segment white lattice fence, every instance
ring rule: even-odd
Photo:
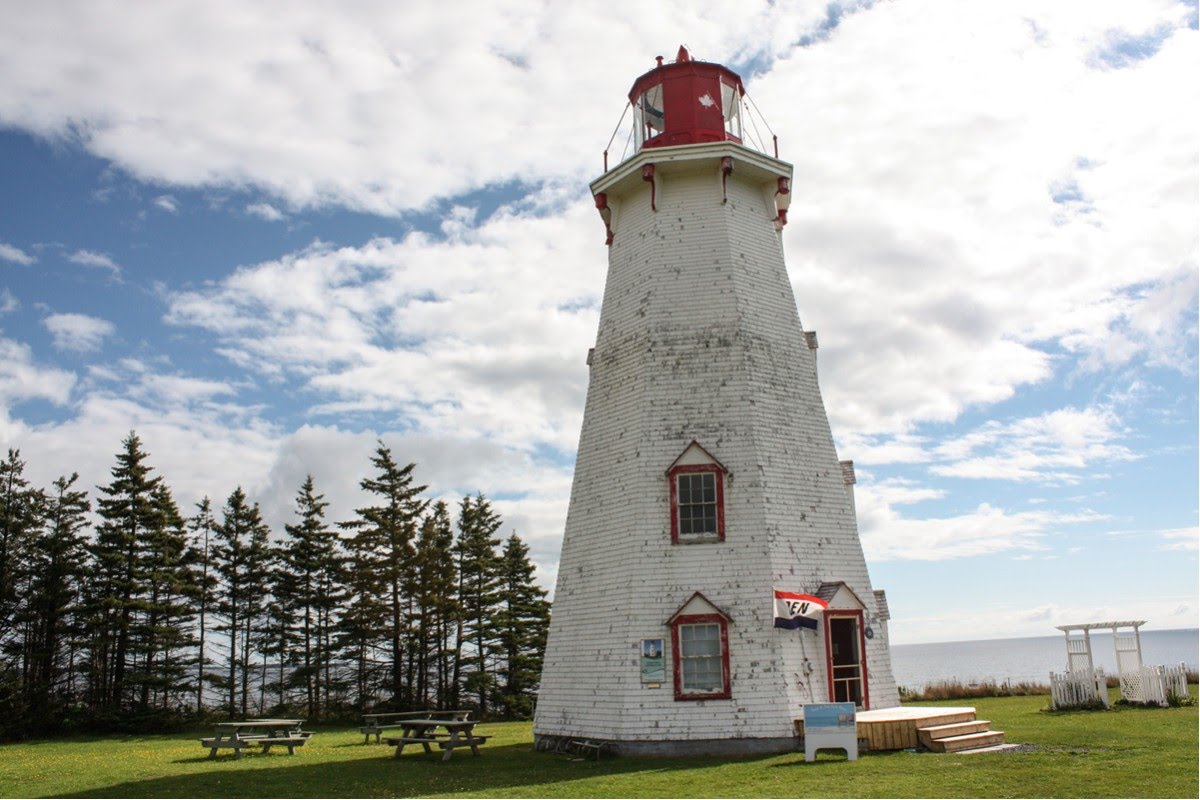
[[[1138,671],[1122,674],[1120,678],[1122,698],[1131,702],[1167,706],[1172,695],[1178,698],[1187,698],[1186,667],[1181,664],[1175,667],[1159,666],[1143,666]]]
[[[1050,672],[1052,708],[1062,708],[1089,705],[1099,702],[1108,707],[1109,703],[1105,676],[1103,670],[1097,669],[1090,672],[1081,670],[1058,673]]]
[[[1187,669],[1185,664],[1181,663],[1177,666],[1173,667],[1163,667],[1163,675],[1168,694],[1180,699],[1188,699]]]

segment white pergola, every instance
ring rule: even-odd
[[[1112,631],[1121,697],[1132,702],[1167,705],[1172,697],[1187,697],[1186,668],[1182,663],[1177,667],[1147,666],[1142,663],[1139,629],[1146,620],[1098,622],[1056,627],[1065,633],[1068,659],[1067,672],[1061,675],[1051,673],[1052,704],[1055,708],[1098,702],[1108,707],[1109,700],[1105,674],[1094,666],[1090,634],[1094,630]]]
[[[1113,621],[1057,626],[1065,634],[1068,659],[1068,672],[1085,671],[1090,674],[1094,671],[1093,654],[1089,633],[1094,630],[1111,630],[1114,644],[1118,674],[1122,675],[1139,672],[1142,665],[1139,629],[1146,621]],[[1120,633],[1121,628],[1132,628],[1132,633]]]

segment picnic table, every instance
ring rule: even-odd
[[[228,748],[234,750],[236,758],[241,758],[243,749],[252,744],[261,746],[264,753],[268,753],[272,745],[287,746],[289,754],[294,754],[296,747],[303,746],[312,734],[301,730],[302,720],[294,719],[250,719],[250,720],[216,723],[214,736],[200,740],[202,745],[210,750],[209,758],[215,758],[219,749]]]
[[[394,758],[399,758],[407,744],[421,744],[426,753],[432,753],[431,745],[435,744],[445,751],[441,760],[448,761],[451,757],[454,749],[461,747],[469,747],[475,756],[480,756],[478,745],[486,743],[490,736],[478,735],[473,732],[476,722],[465,719],[407,719],[399,724],[402,729],[402,735],[398,737],[386,737],[387,745],[396,747]]]
[[[364,733],[364,744],[369,743],[371,734],[375,736],[376,744],[380,743],[381,733],[386,730],[397,729],[403,729],[403,721],[418,719],[449,719],[459,721],[468,719],[470,710],[427,710],[422,711],[375,713],[363,714],[363,725],[359,728],[359,732]]]

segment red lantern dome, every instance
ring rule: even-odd
[[[628,95],[634,109],[637,149],[723,141],[742,142],[741,98],[745,94],[740,76],[720,64],[692,60],[686,48],[680,46],[675,63],[665,64],[660,56],[658,66],[637,79]]]

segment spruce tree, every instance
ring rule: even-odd
[[[129,674],[137,665],[133,662],[134,634],[146,602],[148,585],[145,570],[145,551],[148,533],[158,522],[160,511],[156,503],[156,494],[162,479],[151,475],[152,469],[146,462],[147,456],[136,433],[132,432],[123,442],[123,450],[117,454],[110,485],[99,487],[97,510],[102,521],[97,528],[93,550],[97,571],[98,623],[103,627],[95,633],[102,663],[97,678],[99,682],[97,696],[100,704],[113,713],[130,707]]]
[[[341,676],[334,673],[335,658],[337,653],[336,639],[338,635],[338,628],[349,596],[346,587],[349,581],[349,572],[344,542],[336,532],[330,531],[316,575],[317,588],[314,607],[315,617],[313,670],[316,677],[314,696],[314,716],[331,713],[333,692],[340,692],[344,687]]]
[[[271,574],[273,569],[274,551],[270,544],[269,529],[262,520],[259,507],[256,502],[251,509],[254,521],[250,529],[246,563],[246,570],[248,601],[243,608],[245,625],[242,638],[241,672],[242,680],[242,716],[248,715],[249,687],[252,661],[256,652],[263,654],[258,712],[263,714],[263,706],[266,677],[266,653],[262,651],[267,647],[270,636],[267,617],[271,600]]]
[[[364,538],[352,535],[346,542],[347,551],[345,587],[346,595],[345,604],[339,619],[336,637],[336,649],[352,663],[354,694],[358,708],[367,708],[373,705],[377,680],[375,653],[384,640],[381,633],[387,629],[388,607],[383,598],[384,586],[377,571],[378,564],[377,555]]]
[[[453,653],[449,643],[452,629],[457,619],[456,586],[457,573],[453,549],[454,537],[448,508],[443,501],[437,501],[422,522],[416,548],[417,650],[418,654],[416,698],[418,706],[429,707],[431,692],[433,705],[443,709],[450,700],[449,683],[451,672],[449,660]]]
[[[213,629],[226,635],[228,651],[226,676],[221,679],[220,686],[226,691],[228,715],[235,717],[240,707],[244,716],[247,710],[249,646],[245,640],[248,621],[253,619],[256,594],[263,576],[253,571],[262,567],[261,549],[266,539],[266,529],[257,506],[250,506],[243,490],[239,486],[228,498],[222,512],[222,521],[215,530],[215,541],[211,557],[213,567],[220,581],[217,591],[216,611],[221,621]]]
[[[28,697],[33,729],[45,731],[56,724],[63,705],[74,702],[75,651],[72,645],[78,640],[80,588],[87,579],[86,516],[91,509],[86,492],[74,488],[79,476],[75,474],[57,479],[48,498],[44,526],[35,540],[30,562],[32,576],[29,604],[34,622],[34,632]]]
[[[533,703],[540,676],[549,623],[550,605],[545,599],[547,592],[536,584],[534,577],[535,567],[529,559],[529,549],[514,532],[505,543],[500,562],[499,608],[495,617],[494,627],[498,634],[498,647],[503,660],[498,697],[501,712],[508,717],[527,718],[532,715]]]
[[[365,595],[371,593],[382,594],[386,612],[384,623],[390,652],[390,689],[393,703],[406,708],[412,704],[413,684],[410,675],[406,681],[405,663],[412,638],[411,586],[416,522],[429,503],[418,496],[428,487],[413,485],[414,463],[401,468],[395,461],[389,449],[380,441],[371,462],[377,471],[376,477],[362,479],[360,487],[379,499],[379,504],[356,509],[357,519],[343,525],[354,532],[352,548],[358,562],[356,570],[369,569],[373,575],[359,579],[358,601],[367,607],[372,603]]]
[[[32,488],[24,477],[24,464],[16,450],[9,449],[7,459],[0,463],[0,732],[20,730],[27,710],[25,704],[27,688],[31,684],[32,654],[36,624],[28,603],[30,583],[32,579],[31,560],[34,541],[40,527],[45,504],[45,494]]]
[[[202,714],[204,709],[204,685],[213,678],[204,671],[210,662],[206,653],[206,639],[209,621],[208,616],[218,583],[215,573],[211,568],[211,548],[215,541],[216,522],[209,497],[205,496],[197,505],[197,512],[189,521],[189,529],[192,535],[188,560],[194,567],[196,579],[193,595],[198,617],[195,697],[197,715]]]
[[[183,693],[190,691],[190,658],[188,653],[195,643],[191,628],[196,615],[193,602],[198,580],[191,561],[186,524],[168,488],[160,483],[153,492],[153,504],[156,514],[153,525],[147,529],[144,567],[148,590],[144,608],[145,619],[138,645],[142,653],[141,706],[165,709]]]
[[[317,718],[320,712],[319,672],[322,650],[319,634],[322,581],[321,577],[329,562],[337,558],[337,534],[327,526],[324,513],[328,505],[323,495],[316,494],[312,476],[308,475],[296,498],[297,523],[285,526],[286,539],[280,548],[276,594],[282,610],[290,617],[297,648],[296,659],[299,666],[289,682],[303,688],[307,718]]]
[[[480,716],[487,716],[494,679],[490,665],[496,651],[496,636],[491,624],[499,599],[499,564],[496,549],[500,541],[495,535],[503,523],[483,495],[479,494],[476,498],[464,497],[461,503],[458,523],[459,535],[457,547],[459,578],[459,602],[462,618],[459,635],[457,673],[461,674],[464,689],[476,697]]]
[[[41,523],[44,497],[38,490],[32,488],[24,476],[25,463],[17,450],[9,449],[6,460],[0,463],[0,648],[19,653],[22,647],[13,644],[19,636],[18,626],[13,623],[13,618],[23,601],[23,577],[27,572],[24,567],[29,557],[29,552]]]

